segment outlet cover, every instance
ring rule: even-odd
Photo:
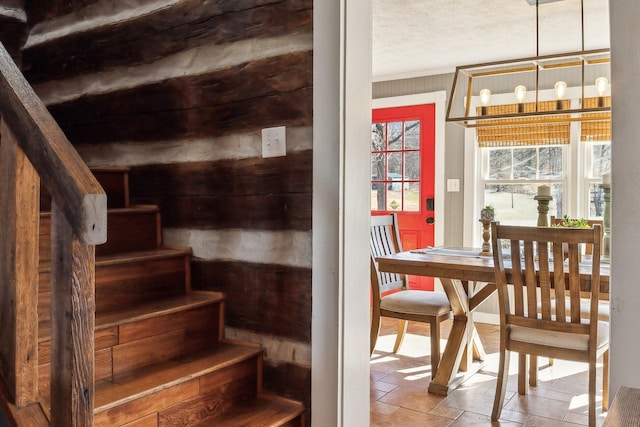
[[[262,129],[262,157],[266,158],[284,156],[286,155],[286,128],[283,126],[278,127],[266,128]]]

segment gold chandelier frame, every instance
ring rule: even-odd
[[[539,18],[538,5],[536,1],[536,56],[512,60],[483,63],[456,67],[454,78],[447,108],[446,121],[466,127],[492,127],[506,125],[520,125],[524,123],[551,123],[580,121],[605,120],[609,119],[611,110],[610,96],[605,96],[609,89],[608,80],[604,79],[606,88],[596,91],[595,87],[586,89],[589,85],[586,80],[589,73],[603,77],[610,74],[610,69],[603,73],[602,67],[610,67],[610,49],[584,50],[584,23],[583,0],[581,1],[582,37],[582,51],[539,56],[538,35]],[[525,75],[525,79],[534,86],[526,102],[521,99],[516,100],[517,90],[512,103],[507,103],[495,105],[486,103],[480,105],[481,83],[487,79],[507,77],[508,80],[518,80],[509,75],[520,76]],[[554,92],[549,85],[549,73],[572,73],[570,85],[573,95],[569,99],[555,98],[549,93]],[[568,87],[563,80],[564,90]]]

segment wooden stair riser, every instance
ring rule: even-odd
[[[146,426],[172,426],[179,425],[183,427],[192,426],[229,411],[235,403],[253,399],[257,396],[256,383],[256,377],[262,360],[258,356],[239,363],[236,363],[209,374],[203,375],[198,377],[125,403],[114,408],[96,412],[94,422],[96,427],[103,426],[121,426],[139,422]]]
[[[149,301],[150,299],[184,294],[189,285],[188,281],[190,276],[190,256],[184,255],[167,258],[153,259],[132,263],[127,262],[105,265],[97,262],[96,269],[95,291],[96,295],[96,310],[98,314]],[[39,293],[38,314],[40,322],[50,321],[50,308],[51,294],[50,271],[44,270],[39,273]]]
[[[106,168],[93,171],[108,195],[108,243],[96,247],[95,294],[96,314],[94,378],[96,382],[94,426],[153,427],[175,426],[198,427],[214,425],[259,425],[305,427],[304,408],[297,403],[265,397],[262,393],[262,353],[258,346],[224,340],[224,296],[216,292],[191,292],[191,250],[184,248],[162,248],[161,215],[156,206],[129,206],[128,173],[125,168]],[[48,266],[51,256],[51,213],[42,212],[40,226],[40,256],[38,317],[41,324],[38,352],[39,388],[43,403],[42,410],[50,416],[50,393],[51,357],[50,328],[51,276]],[[41,208],[49,209],[50,201],[46,194],[41,194]]]
[[[107,243],[96,246],[96,257],[125,252],[143,251],[158,247],[161,243],[161,233],[160,214],[157,208],[142,207],[138,209],[131,209],[109,211],[108,216]],[[51,261],[51,214],[42,212],[40,222],[39,241],[39,254],[41,262]]]
[[[221,322],[220,304],[212,304],[203,307],[104,328],[97,329],[95,335],[95,380],[117,381],[117,377],[130,371],[197,352],[215,345],[219,338],[217,332]],[[50,373],[50,341],[45,338],[40,341],[38,346],[39,358],[39,388],[42,393],[48,393]]]

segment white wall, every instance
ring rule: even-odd
[[[638,269],[640,250],[640,192],[637,187],[640,182],[640,137],[638,133],[638,120],[640,116],[640,26],[640,1],[610,0],[610,19],[612,55],[612,200],[611,222],[612,226],[611,249],[612,267],[611,280],[611,375],[611,398],[620,386],[640,387],[640,368],[638,364],[640,352],[640,273]]]
[[[312,394],[312,427],[369,427],[369,353],[368,348],[369,298],[369,272],[368,238],[369,234],[369,160],[371,101],[371,8],[369,0],[315,0],[314,5],[314,26],[313,151],[313,233]]]

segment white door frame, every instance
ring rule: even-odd
[[[369,252],[368,248],[370,195],[369,191],[371,95],[371,30],[372,22],[370,0],[319,0],[314,2],[313,103],[313,211],[312,240],[313,259],[312,280],[312,427],[369,427],[369,378]]]

